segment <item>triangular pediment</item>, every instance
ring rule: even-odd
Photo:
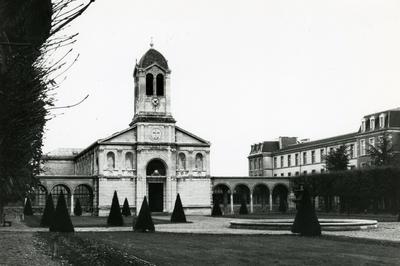
[[[99,141],[99,143],[129,143],[136,142],[136,126],[132,126],[134,127],[131,127],[116,133]]]
[[[176,141],[178,145],[181,144],[198,144],[210,146],[210,142],[207,141],[179,127],[175,127],[176,135]]]

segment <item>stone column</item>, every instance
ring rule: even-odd
[[[250,213],[253,213],[253,195],[254,194],[250,193]]]
[[[230,196],[230,202],[231,214],[234,214],[233,201],[233,193],[231,193]]]
[[[73,215],[74,211],[73,213],[74,207],[74,197],[72,191],[71,194],[71,207],[70,205],[71,211],[71,215]]]
[[[271,212],[273,210],[272,206],[273,202],[272,197],[272,193],[270,193],[269,198],[269,208]]]

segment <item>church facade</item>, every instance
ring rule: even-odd
[[[51,192],[55,200],[62,191],[67,197],[68,204],[72,214],[73,207],[78,199],[85,212],[101,216],[108,215],[114,191],[117,191],[121,206],[126,197],[132,210],[139,210],[144,197],[147,197],[151,211],[156,212],[172,212],[177,194],[179,193],[186,213],[191,214],[209,214],[211,210],[212,187],[210,175],[210,142],[203,139],[177,126],[171,112],[171,92],[170,83],[171,73],[167,61],[161,53],[151,47],[136,64],[133,75],[135,104],[134,116],[129,127],[108,137],[96,141],[84,149],[59,149],[43,156],[43,174],[39,176],[41,184],[37,189],[35,201],[37,206],[44,206],[45,195]]]

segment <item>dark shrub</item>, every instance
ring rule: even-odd
[[[55,210],[51,193],[47,196],[46,203],[43,214],[42,216],[40,225],[43,227],[48,227],[51,225],[54,215]]]
[[[239,214],[248,214],[248,211],[246,203],[246,199],[243,197],[242,196],[241,205],[239,210]]]
[[[74,210],[74,215],[77,216],[81,216],[82,214],[82,210],[79,198],[77,198],[75,203]]]
[[[118,199],[117,193],[118,192],[114,191],[113,200],[112,198],[112,203],[109,215],[107,220],[107,224],[110,226],[123,226],[124,221],[122,216]]]
[[[58,198],[53,220],[50,226],[50,231],[53,232],[74,232],[74,228],[71,221],[70,216],[68,212],[66,202],[63,193],[61,192]]]
[[[154,232],[155,230],[154,224],[152,220],[151,213],[148,205],[146,196],[145,196],[138,216],[135,223],[134,222],[133,230],[136,232],[145,232],[149,231],[150,232]]]
[[[218,200],[215,200],[213,204],[213,206],[211,214],[213,216],[222,216],[222,211],[220,207],[220,204]]]
[[[24,215],[30,216],[33,215],[32,207],[30,198],[28,196],[24,207],[24,212],[23,210]]]
[[[171,216],[171,222],[180,223],[187,223],[186,218],[182,204],[179,193],[177,195],[173,212]]]
[[[299,196],[297,200],[297,211],[294,222],[291,229],[292,233],[298,233],[304,236],[317,236],[321,235],[321,228],[313,206],[312,204],[310,195],[307,189],[302,190],[304,191],[299,191]]]
[[[127,198],[125,198],[122,210],[122,215],[127,216],[131,216],[131,213],[129,205]]]

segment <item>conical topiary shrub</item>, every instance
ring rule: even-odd
[[[74,210],[74,215],[77,216],[81,216],[82,214],[82,210],[79,198],[77,198],[75,203]]]
[[[222,216],[222,211],[220,207],[219,201],[218,200],[214,200],[213,206],[211,214],[213,216]]]
[[[112,203],[109,215],[107,220],[107,224],[110,226],[123,226],[124,221],[122,216],[118,199],[117,193],[118,192],[114,191],[113,200],[112,198]]]
[[[243,197],[242,196],[241,205],[239,210],[239,214],[248,214],[248,211],[246,203],[246,199]]]
[[[298,204],[297,203],[298,208],[293,225],[292,226],[291,231],[294,233],[298,233],[303,236],[317,236],[321,235],[321,228],[313,206],[311,200],[310,196],[307,189],[302,190],[300,193],[299,198],[296,200]]]
[[[70,216],[68,212],[66,202],[63,194],[61,190],[61,192],[57,201],[57,205],[55,210],[53,219],[50,226],[50,231],[53,232],[74,232],[74,228],[72,224]]]
[[[129,205],[127,198],[125,198],[122,210],[122,215],[126,216],[124,217],[131,216],[131,213]]]
[[[33,215],[32,207],[30,198],[28,197],[27,196],[27,200],[26,200],[23,213],[25,214],[23,215],[29,216]]]
[[[173,212],[171,216],[171,222],[178,223],[187,223],[186,218],[180,196],[178,192]]]
[[[148,205],[146,196],[145,196],[138,216],[135,223],[134,222],[133,230],[136,232],[154,232],[155,230],[154,224],[152,220],[151,213]]]
[[[46,202],[46,203],[43,214],[42,216],[40,225],[43,227],[48,227],[51,225],[54,215],[55,210],[54,207],[52,196],[51,192],[47,197]]]

